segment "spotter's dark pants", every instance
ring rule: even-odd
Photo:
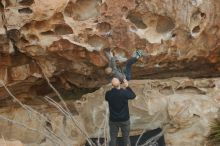
[[[113,122],[109,121],[110,135],[110,139],[109,146],[116,146],[117,142],[117,138],[119,130],[120,129],[121,129],[123,140],[123,146],[131,146],[130,143],[129,133],[130,131],[130,120],[123,122]]]

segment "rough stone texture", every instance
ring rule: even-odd
[[[202,146],[206,143],[205,138],[209,132],[209,124],[213,119],[217,117],[220,104],[220,79],[196,79],[194,80],[186,78],[170,78],[172,79],[158,80],[135,80],[130,82],[130,85],[137,95],[137,98],[129,103],[131,118],[131,135],[140,134],[144,129],[149,130],[160,127],[163,128],[168,127],[165,131],[165,139],[168,146]],[[43,105],[33,107],[48,117],[50,124],[41,119],[41,125],[36,115],[28,115],[23,109],[16,107],[1,108],[0,113],[12,119],[25,123],[29,126],[41,130],[45,129],[43,126],[49,127],[60,137],[71,145],[83,145],[85,138],[73,126],[70,119],[66,118],[54,108]],[[104,95],[107,90],[111,88],[109,84],[92,93],[87,94],[77,101],[68,101],[68,105],[75,105],[77,112],[73,112],[74,116],[79,122],[81,124],[82,128],[86,130],[90,137],[98,137],[99,135],[103,135],[104,127],[103,121],[105,120],[106,110],[105,112],[107,106],[104,100]],[[36,144],[41,146],[48,145],[52,145],[49,139],[42,135],[29,131],[7,122],[1,121],[0,124],[0,129],[5,138],[15,138],[20,140],[29,146],[35,146]]]
[[[0,145],[3,146],[25,146],[19,141],[9,141],[2,139],[0,139]]]
[[[104,69],[107,65],[107,61],[102,51],[104,47],[110,47],[115,50],[118,55],[127,58],[131,56],[135,48],[141,48],[147,55],[135,65],[133,73],[134,79],[157,78],[165,78],[175,76],[206,77],[218,76],[220,68],[219,61],[220,14],[219,16],[220,2],[213,0],[182,0],[178,1],[168,0],[135,0],[131,1],[123,0],[49,0],[0,0],[0,7],[0,76],[3,81],[14,88],[20,82],[29,83],[29,88],[33,89],[37,80],[44,86],[42,71],[56,83],[62,78],[61,85],[68,89],[81,88],[93,88],[100,87],[108,82]],[[19,91],[22,93],[25,89]]]
[[[220,0],[214,0],[119,0],[15,0],[0,0],[0,80],[5,83],[16,97],[24,103],[33,105],[42,112],[45,108],[40,106],[46,102],[40,98],[46,95],[54,96],[53,92],[44,79],[44,74],[49,77],[52,84],[66,97],[76,98],[75,96],[101,87],[110,81],[104,70],[108,64],[103,52],[103,48],[110,47],[122,58],[129,58],[136,47],[144,51],[145,55],[133,68],[133,79],[155,79],[182,76],[197,78],[216,77],[220,75],[220,47],[219,43],[220,35]],[[200,79],[196,80],[184,79],[169,79],[166,80],[134,81],[132,86],[138,94],[138,98],[131,103],[133,134],[139,130],[146,128],[151,129],[158,127],[163,127],[167,122],[171,126],[165,135],[167,144],[172,146],[181,145],[201,146],[204,142],[204,138],[208,131],[208,121],[216,116],[219,102],[219,83],[214,82],[219,79]],[[110,86],[105,86],[92,94],[88,94],[80,101],[74,102],[79,114],[77,117],[91,136],[96,136],[104,111],[103,97],[104,91]],[[13,138],[18,139],[25,143],[33,143],[37,145],[55,145],[41,135],[34,134],[8,123],[0,123],[0,129],[8,139]],[[3,87],[0,84],[0,106],[1,113],[7,115],[16,120],[21,120],[34,127],[42,127],[31,118],[15,104]],[[44,113],[48,112],[51,119],[56,119],[54,124],[64,128],[68,136],[61,136],[71,144],[80,145],[85,141],[76,129],[71,128],[70,122],[62,116],[47,107]]]

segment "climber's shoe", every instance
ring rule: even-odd
[[[133,56],[134,57],[136,57],[138,59],[143,56],[143,51],[138,49],[138,51],[137,49]]]

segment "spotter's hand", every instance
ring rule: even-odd
[[[129,85],[127,80],[125,79],[124,78],[123,82],[126,88],[127,87],[129,86]]]

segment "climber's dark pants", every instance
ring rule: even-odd
[[[110,137],[110,139],[109,146],[116,146],[117,138],[119,130],[120,128],[121,130],[121,131],[123,139],[123,146],[131,146],[130,143],[129,133],[130,131],[130,120],[123,122],[113,122],[109,121]]]
[[[124,71],[126,78],[128,81],[131,80],[132,74],[131,76],[132,70],[132,65],[137,62],[137,58],[135,57],[133,57],[128,60],[127,61],[126,66]]]
[[[124,76],[121,74],[125,74],[124,75],[128,81],[131,80],[132,74],[131,75],[132,71],[132,65],[137,62],[137,58],[135,57],[133,57],[127,60],[125,68],[123,71],[123,72],[117,67],[116,63],[116,59],[115,57],[111,57],[109,61],[109,65],[112,69],[112,71],[115,77],[116,77],[123,81],[121,78],[121,76]]]

